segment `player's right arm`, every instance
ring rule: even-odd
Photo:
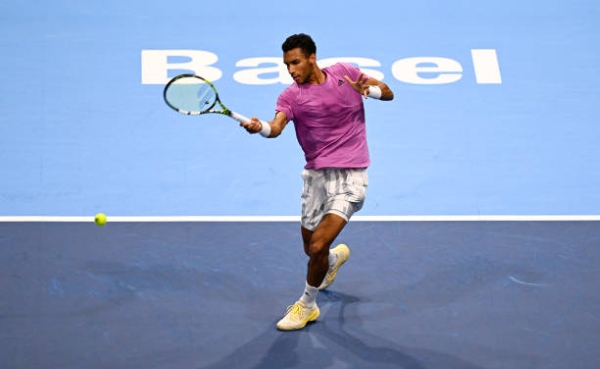
[[[289,120],[288,120],[287,116],[284,112],[278,111],[277,111],[273,120],[273,121],[269,122],[269,123],[271,127],[271,135],[268,137],[276,137],[280,135],[286,126]]]
[[[286,126],[288,122],[287,116],[284,112],[277,111],[273,120],[265,123],[270,125],[270,131],[269,138],[273,138],[279,136]],[[260,120],[254,117],[248,122],[246,122],[239,124],[243,127],[251,134],[261,132],[262,126]]]

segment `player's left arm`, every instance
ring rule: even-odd
[[[394,96],[393,92],[388,85],[381,81],[375,78],[360,73],[356,81],[353,81],[349,76],[345,76],[346,81],[358,92],[362,94],[365,98],[369,98],[369,97],[387,101],[393,100]]]

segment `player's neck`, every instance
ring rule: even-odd
[[[327,76],[325,72],[319,68],[315,68],[315,69],[312,74],[308,81],[308,83],[313,84],[323,84],[326,80]]]

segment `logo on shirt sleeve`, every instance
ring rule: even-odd
[[[345,81],[341,79],[338,79],[338,86],[340,86],[345,83]]]

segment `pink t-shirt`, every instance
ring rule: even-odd
[[[277,100],[276,111],[285,113],[288,119],[294,123],[297,139],[304,152],[306,161],[305,169],[340,168],[367,168],[370,163],[369,153],[367,144],[363,98],[345,79],[345,75],[355,81],[360,73],[358,68],[352,65],[344,63],[338,63],[329,67],[323,68],[326,78],[325,82],[319,85],[311,84],[305,84],[299,85],[295,82],[284,90]]]

